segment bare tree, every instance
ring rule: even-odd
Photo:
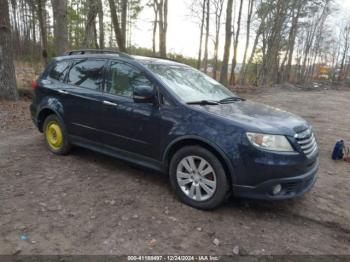
[[[52,0],[52,6],[54,21],[54,30],[55,44],[56,54],[59,55],[63,54],[68,48],[68,23],[67,14],[68,16],[67,9],[67,0]]]
[[[154,0],[156,4],[159,16],[159,52],[161,57],[166,57],[167,55],[167,38],[168,18],[168,0]]]
[[[258,46],[259,40],[265,29],[266,25],[266,19],[269,13],[269,8],[268,6],[263,4],[262,1],[261,1],[257,11],[258,16],[260,20],[260,21],[256,34],[250,57],[248,61],[248,65],[251,65],[253,62],[254,57],[256,53],[256,50]],[[245,76],[247,72],[246,68],[245,67]]]
[[[17,100],[18,98],[16,79],[15,74],[15,70],[13,60],[13,51],[11,35],[11,28],[9,14],[9,8],[7,0],[0,0],[0,98],[11,100]]]
[[[215,17],[215,31],[214,50],[214,71],[213,78],[217,80],[218,62],[219,42],[220,37],[221,25],[221,19],[223,10],[224,0],[212,0],[215,12],[214,11]]]
[[[252,16],[253,14],[254,0],[249,0],[248,7],[247,21],[246,32],[246,42],[243,60],[240,75],[240,84],[243,85],[245,84],[245,74],[246,70],[245,69],[246,65],[246,61],[248,49],[250,41],[250,33]]]
[[[322,5],[318,5],[317,7],[312,6],[313,10],[316,14],[313,14],[311,22],[309,23],[305,29],[306,33],[304,37],[304,41],[303,60],[299,73],[299,81],[304,82],[306,81],[309,71],[308,72],[309,64],[310,64],[312,60],[310,57],[310,53],[312,50],[312,48],[315,43],[315,38],[316,38],[319,27],[322,26],[326,18],[329,14],[329,6],[330,0],[323,0],[323,1]],[[320,12],[315,11],[316,8],[320,10]]]
[[[156,1],[152,0],[149,1],[148,6],[151,6],[153,10],[154,14],[153,28],[152,35],[152,50],[154,55],[156,55],[157,51],[156,50],[156,38],[158,23],[158,19],[159,13]]]
[[[206,28],[205,41],[204,48],[205,46],[204,55],[203,64],[204,72],[207,73],[208,67],[208,51],[210,28],[210,0],[207,0],[206,5]]]
[[[125,46],[126,41],[126,37],[125,32],[123,32],[120,24],[118,15],[116,7],[115,0],[108,0],[109,2],[111,12],[111,16],[114,30],[116,38],[118,45],[120,51],[125,52],[126,52],[126,44]],[[122,0],[125,1],[127,0]]]
[[[99,28],[99,47],[102,49],[104,49],[105,44],[105,40],[104,23],[104,14],[103,9],[102,0],[96,0],[98,4],[98,10]]]
[[[92,0],[88,0],[88,12],[86,24],[85,29],[85,36],[84,40],[83,45],[88,48],[97,48],[98,46],[97,42],[96,25],[96,18],[98,14],[99,8],[99,6],[98,1]]]
[[[192,0],[189,5],[188,7],[190,10],[190,15],[191,19],[193,19],[194,23],[198,24],[199,28],[199,39],[198,54],[197,61],[196,65],[197,69],[200,69],[202,64],[203,48],[203,44],[204,28],[206,20],[205,21],[206,16],[206,12],[207,0]]]
[[[126,46],[126,37],[127,25],[128,7],[128,0],[121,0],[121,28],[122,32],[124,35],[124,46]]]
[[[270,21],[270,26],[267,32],[264,32],[264,55],[262,67],[259,74],[258,81],[259,85],[268,85],[277,82],[277,73],[279,69],[279,56],[281,48],[282,37],[282,33],[286,20],[288,10],[287,6],[289,2],[282,0],[278,0],[274,3],[272,3],[271,9],[272,11]]]
[[[47,65],[48,61],[48,42],[47,35],[46,16],[46,0],[36,0],[37,13],[39,22],[40,33],[41,37],[42,51],[42,56],[44,63],[44,65]]]
[[[226,13],[225,37],[225,43],[223,59],[221,70],[220,78],[220,82],[224,85],[228,86],[228,63],[230,55],[230,51],[232,40],[232,18],[233,4],[233,0],[228,0],[227,4]]]
[[[201,9],[202,11],[200,27],[200,35],[199,39],[200,39],[198,56],[197,63],[197,69],[200,69],[202,61],[202,53],[203,39],[204,29],[205,15],[206,5],[206,1],[210,1],[208,0],[201,0]]]
[[[341,73],[344,73],[346,59],[349,54],[350,42],[350,23],[346,24],[344,29],[342,31],[343,45],[342,56],[340,66],[340,70],[339,79],[337,80],[341,80],[342,76]]]
[[[231,74],[230,81],[230,85],[235,85],[235,70],[237,63],[237,52],[238,48],[240,31],[241,23],[242,12],[243,4],[243,0],[240,0],[240,5],[238,17],[237,26],[237,30],[235,34],[234,49],[234,53],[232,61]]]
[[[284,81],[289,80],[291,80],[291,74],[292,62],[294,55],[294,51],[297,33],[298,33],[299,25],[299,19],[301,15],[302,11],[302,8],[304,4],[304,1],[300,0],[294,0],[294,2],[292,14],[292,24],[290,29],[288,45],[288,61],[284,74],[283,79]]]

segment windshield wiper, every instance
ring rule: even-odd
[[[206,100],[200,100],[202,101],[197,101],[187,102],[188,105],[217,105],[220,103],[216,101]]]
[[[222,104],[228,103],[235,102],[243,101],[247,101],[245,99],[238,97],[229,97],[224,99],[223,99],[218,102]]]

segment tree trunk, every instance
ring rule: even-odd
[[[261,22],[257,31],[252,50],[250,57],[248,61],[248,65],[252,64],[256,50],[258,45],[259,39],[264,29],[265,25],[265,23],[266,15],[264,15],[261,20]],[[246,72],[245,73],[246,75]]]
[[[67,5],[67,0],[52,0],[52,5],[54,21],[54,32],[56,55],[60,55],[67,51],[68,47],[68,21],[67,14],[68,16]]]
[[[18,100],[18,96],[14,65],[13,60],[13,55],[11,33],[11,28],[9,14],[9,9],[7,0],[0,0],[0,98],[8,100]]]
[[[206,1],[210,1],[208,0],[203,0],[202,5],[202,15],[201,19],[200,34],[200,39],[199,50],[197,64],[197,69],[199,70],[201,68],[202,58],[202,53],[203,37],[204,27],[205,15],[206,5]]]
[[[47,36],[46,17],[46,0],[37,0],[37,9],[39,24],[41,38],[42,50],[42,57],[44,62],[44,66],[46,66],[48,62],[48,43]]]
[[[214,70],[213,74],[213,78],[217,80],[218,62],[219,42],[220,37],[221,25],[221,20],[223,8],[224,0],[217,0],[215,3],[215,34],[214,53],[214,66],[213,70]]]
[[[292,26],[290,31],[289,42],[288,52],[289,52],[288,60],[286,68],[284,73],[283,80],[286,81],[290,81],[291,79],[291,74],[292,62],[294,54],[294,50],[296,39],[296,38],[298,31],[299,18],[300,16],[303,4],[303,1],[297,1],[298,6],[297,10],[297,14],[293,17]]]
[[[206,28],[205,43],[204,58],[203,63],[204,73],[207,73],[208,67],[208,46],[209,42],[210,24],[210,0],[207,1],[206,14]]]
[[[159,14],[156,2],[153,2],[153,3],[152,7],[153,5],[154,15],[154,19],[155,19],[153,23],[153,28],[152,41],[152,45],[153,55],[156,55],[157,51],[156,53],[156,37],[158,22],[158,12]]]
[[[98,6],[98,2],[94,0],[89,0],[88,3],[88,12],[86,24],[85,29],[85,34],[83,46],[86,48],[97,48],[96,43],[96,37],[97,39],[95,27],[96,23],[96,19],[98,12],[99,7]]]
[[[20,41],[19,36],[19,28],[17,16],[17,1],[15,0],[11,0],[11,4],[12,8],[14,24],[14,35],[13,39],[14,39],[17,51],[19,51],[19,45]]]
[[[247,54],[249,46],[250,40],[250,30],[252,14],[253,12],[254,2],[253,0],[249,0],[248,7],[247,27],[246,42],[244,54],[241,71],[240,74],[240,85],[244,85],[245,83],[245,71]]]
[[[104,25],[104,16],[103,9],[102,0],[97,0],[98,4],[98,9],[99,27],[99,47],[100,49],[104,49],[105,47],[105,42]]]
[[[338,81],[342,80],[342,73],[343,75],[345,70],[344,70],[346,58],[347,57],[350,45],[349,40],[350,42],[350,27],[348,24],[344,30],[344,47],[343,51],[342,56],[340,67],[340,73],[339,71]]]
[[[230,81],[230,85],[234,86],[236,81],[235,78],[235,70],[237,62],[237,53],[239,41],[240,28],[241,24],[242,10],[243,4],[243,0],[240,0],[240,6],[238,19],[237,26],[237,30],[235,36],[234,49],[234,53],[232,62],[231,75]]]
[[[230,51],[232,40],[232,16],[233,4],[233,0],[228,0],[226,12],[226,16],[225,35],[225,43],[223,59],[221,70],[220,79],[220,81],[222,84],[227,86],[228,82],[228,63],[230,55]]]
[[[166,44],[168,21],[168,0],[159,0],[161,1],[154,0],[156,1],[159,14],[159,48],[160,56],[165,58],[167,55],[167,42]]]
[[[120,25],[118,16],[115,3],[115,0],[108,0],[109,2],[111,12],[111,16],[114,30],[119,49],[122,52],[126,52],[125,41],[125,36],[122,31]]]
[[[122,33],[124,36],[124,41],[123,45],[126,47],[127,26],[127,22],[128,0],[122,0],[121,5],[121,10],[122,8],[121,15],[121,29]]]
[[[267,44],[266,55],[264,55],[264,61],[262,70],[260,75],[259,84],[264,85],[268,85],[273,84],[277,82],[279,67],[279,58],[280,60],[279,54],[281,46],[281,42],[283,26],[286,20],[287,8],[287,2],[283,0],[276,1],[275,14],[271,23],[271,30],[266,40]]]

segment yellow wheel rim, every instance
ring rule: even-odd
[[[51,149],[55,150],[59,150],[61,147],[63,143],[63,138],[61,129],[58,122],[56,121],[52,121],[47,124],[45,135],[46,133],[46,139]]]

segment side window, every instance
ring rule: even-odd
[[[141,71],[133,67],[121,62],[112,61],[111,63],[110,72],[107,83],[105,92],[116,95],[126,97],[132,97],[134,88],[138,86],[147,87],[153,90],[153,85],[144,75]]]
[[[68,77],[68,83],[72,85],[78,86],[94,90],[102,90],[104,79],[104,66],[106,61],[102,60],[87,59],[83,60],[80,60],[76,62],[70,71]]]
[[[62,62],[57,62],[51,70],[49,74],[49,77],[58,81],[63,82],[66,74],[69,69],[70,63],[70,61],[60,61]]]

